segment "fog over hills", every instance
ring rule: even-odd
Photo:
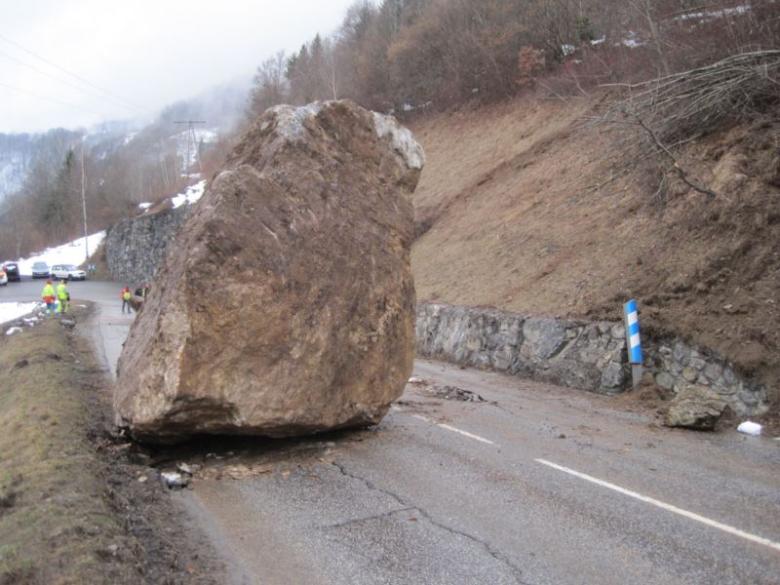
[[[185,158],[187,127],[176,122],[191,120],[206,122],[197,126],[199,132],[206,131],[211,136],[229,132],[235,127],[245,114],[251,81],[248,77],[214,87],[192,98],[180,100],[163,109],[156,118],[150,121],[141,118],[105,121],[87,129],[61,130],[52,130],[42,133],[0,134],[0,200],[21,189],[36,157],[43,156],[43,151],[54,149],[61,157],[70,148],[77,148],[83,139],[91,155],[100,160],[119,152],[140,136],[153,137],[156,142],[176,137],[171,148]],[[195,157],[194,148],[189,157]]]

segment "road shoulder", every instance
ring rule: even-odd
[[[112,432],[108,384],[79,325],[73,330],[62,326],[55,318],[0,341],[0,539],[0,583],[128,583],[151,582],[212,584],[219,571],[206,546],[189,541],[190,530],[180,522],[181,511],[134,448]],[[72,318],[81,324],[88,321],[94,308],[77,309]]]

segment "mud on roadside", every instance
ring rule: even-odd
[[[114,433],[111,414],[109,381],[97,364],[87,340],[76,330],[67,330],[54,319],[11,337],[0,339],[0,584],[130,583],[205,584],[218,583],[222,568],[208,545],[181,519],[185,517],[159,479],[159,473],[133,454],[132,445]],[[78,323],[84,323],[93,309],[77,309],[73,316]]]

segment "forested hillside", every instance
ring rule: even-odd
[[[149,125],[131,121],[107,122],[91,129],[68,130],[58,129],[39,135],[0,135],[0,259],[19,258],[27,254],[83,235],[82,198],[82,153],[84,184],[90,230],[94,232],[106,228],[122,218],[137,213],[139,202],[153,202],[176,193],[214,170],[227,147],[221,138],[231,136],[244,116],[247,86],[241,85],[216,88],[202,96],[170,105]],[[191,126],[182,123],[190,120],[204,122]]]
[[[252,104],[256,113],[280,102],[305,103],[316,100],[349,98],[377,111],[394,111],[400,115],[446,109],[466,103],[483,103],[503,99],[534,88],[544,97],[581,96],[597,85],[640,81],[707,64],[735,53],[777,46],[780,29],[780,7],[775,0],[734,1],[660,0],[384,0],[378,3],[360,0],[348,12],[341,28],[329,37],[317,36],[292,55],[281,53],[263,63],[258,70]]]

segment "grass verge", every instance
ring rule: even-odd
[[[208,571],[198,566],[198,556],[166,532],[182,532],[176,524],[177,514],[153,470],[128,460],[129,446],[112,436],[108,404],[108,388],[85,340],[53,320],[0,341],[0,585],[45,584],[206,583]],[[89,308],[73,315],[80,322],[88,317]],[[141,476],[149,476],[144,483],[137,481]]]

